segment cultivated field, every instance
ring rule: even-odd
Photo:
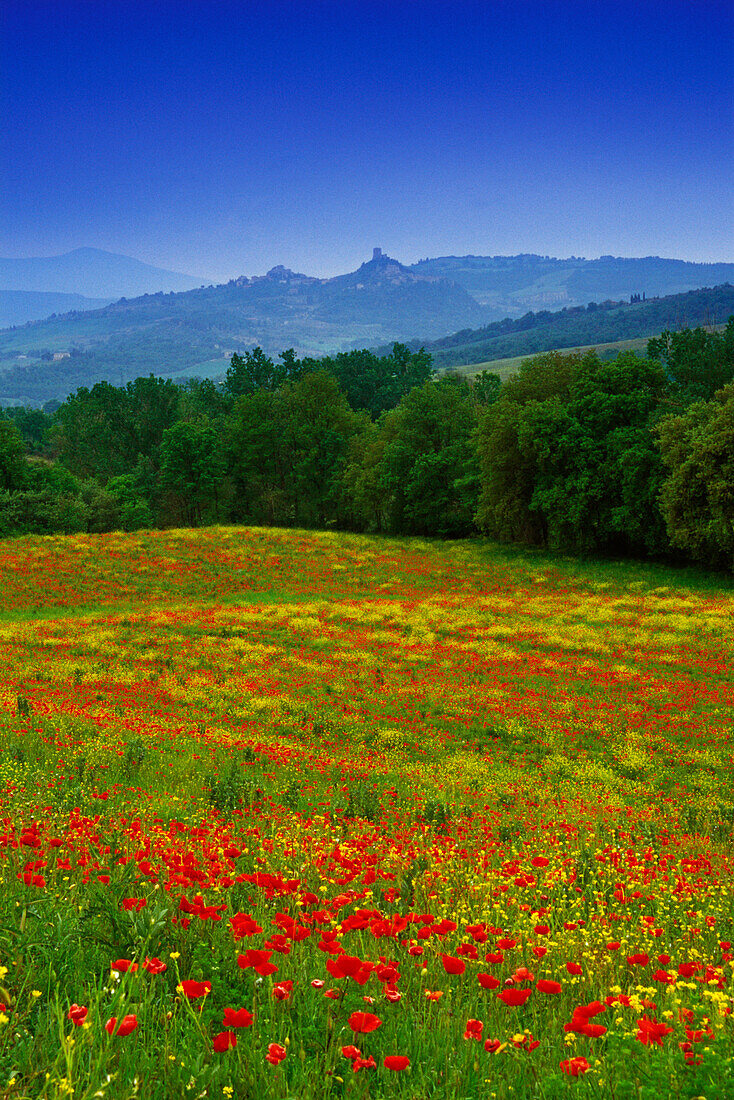
[[[0,1097],[177,1097],[630,1098],[734,1097],[732,762],[734,588],[720,579],[634,565],[578,563],[474,543],[446,544],[273,530],[224,529],[24,539],[0,544]]]

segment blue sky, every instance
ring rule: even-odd
[[[663,255],[698,260],[734,260],[734,118],[734,5],[716,0],[569,2],[561,0],[238,0],[4,0],[0,17],[0,109],[2,113],[0,255],[49,255],[83,246],[105,248],[214,281],[263,271],[277,263],[324,276],[355,268],[378,245],[405,262],[440,254]]]

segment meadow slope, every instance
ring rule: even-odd
[[[475,542],[444,543],[267,529],[213,528],[91,536],[26,538],[0,543],[0,1097],[199,1097],[626,1098],[734,1096],[732,774],[734,587],[724,579],[634,564],[584,563]]]

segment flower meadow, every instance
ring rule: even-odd
[[[734,587],[724,579],[650,566],[574,561],[477,542],[443,543],[266,529],[212,529],[19,539],[0,546],[0,1097],[287,1098],[734,1097],[732,716],[734,712]]]

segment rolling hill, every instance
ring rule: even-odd
[[[379,252],[354,273],[323,280],[276,267],[261,277],[241,277],[223,285],[174,294],[154,294],[117,302],[97,311],[72,313],[0,332],[0,400],[38,403],[57,397],[62,398],[76,388],[104,378],[118,383],[142,375],[221,374],[232,351],[261,346],[274,355],[288,347],[311,354],[408,339],[417,333],[428,339],[486,320],[486,313],[461,286],[433,276],[421,276]]]
[[[347,274],[324,280],[277,266],[263,276],[242,276],[222,285],[121,299],[96,310],[72,312],[0,331],[0,402],[41,404],[103,379],[119,384],[141,375],[221,377],[233,352],[260,346],[273,355],[292,347],[300,354],[319,355],[357,347],[389,346],[397,340],[430,349],[438,369],[533,354],[539,351],[652,336],[666,328],[721,322],[734,310],[731,285],[651,298],[658,285],[729,272],[734,283],[734,265],[697,265],[675,260],[547,260],[542,257],[446,257],[406,266],[376,250],[373,258]],[[598,288],[590,305],[518,313],[522,289],[549,295],[564,279],[566,288]],[[514,315],[498,313],[488,302],[494,293],[514,299]],[[625,300],[601,300],[603,288],[626,283]],[[629,304],[629,295],[647,293],[647,300]]]
[[[15,258],[0,258],[0,290],[62,293],[114,300],[124,296],[133,297],[149,293],[189,290],[201,285],[204,280],[191,276],[158,268],[130,257],[94,248],[78,248],[68,253],[49,257]]]

